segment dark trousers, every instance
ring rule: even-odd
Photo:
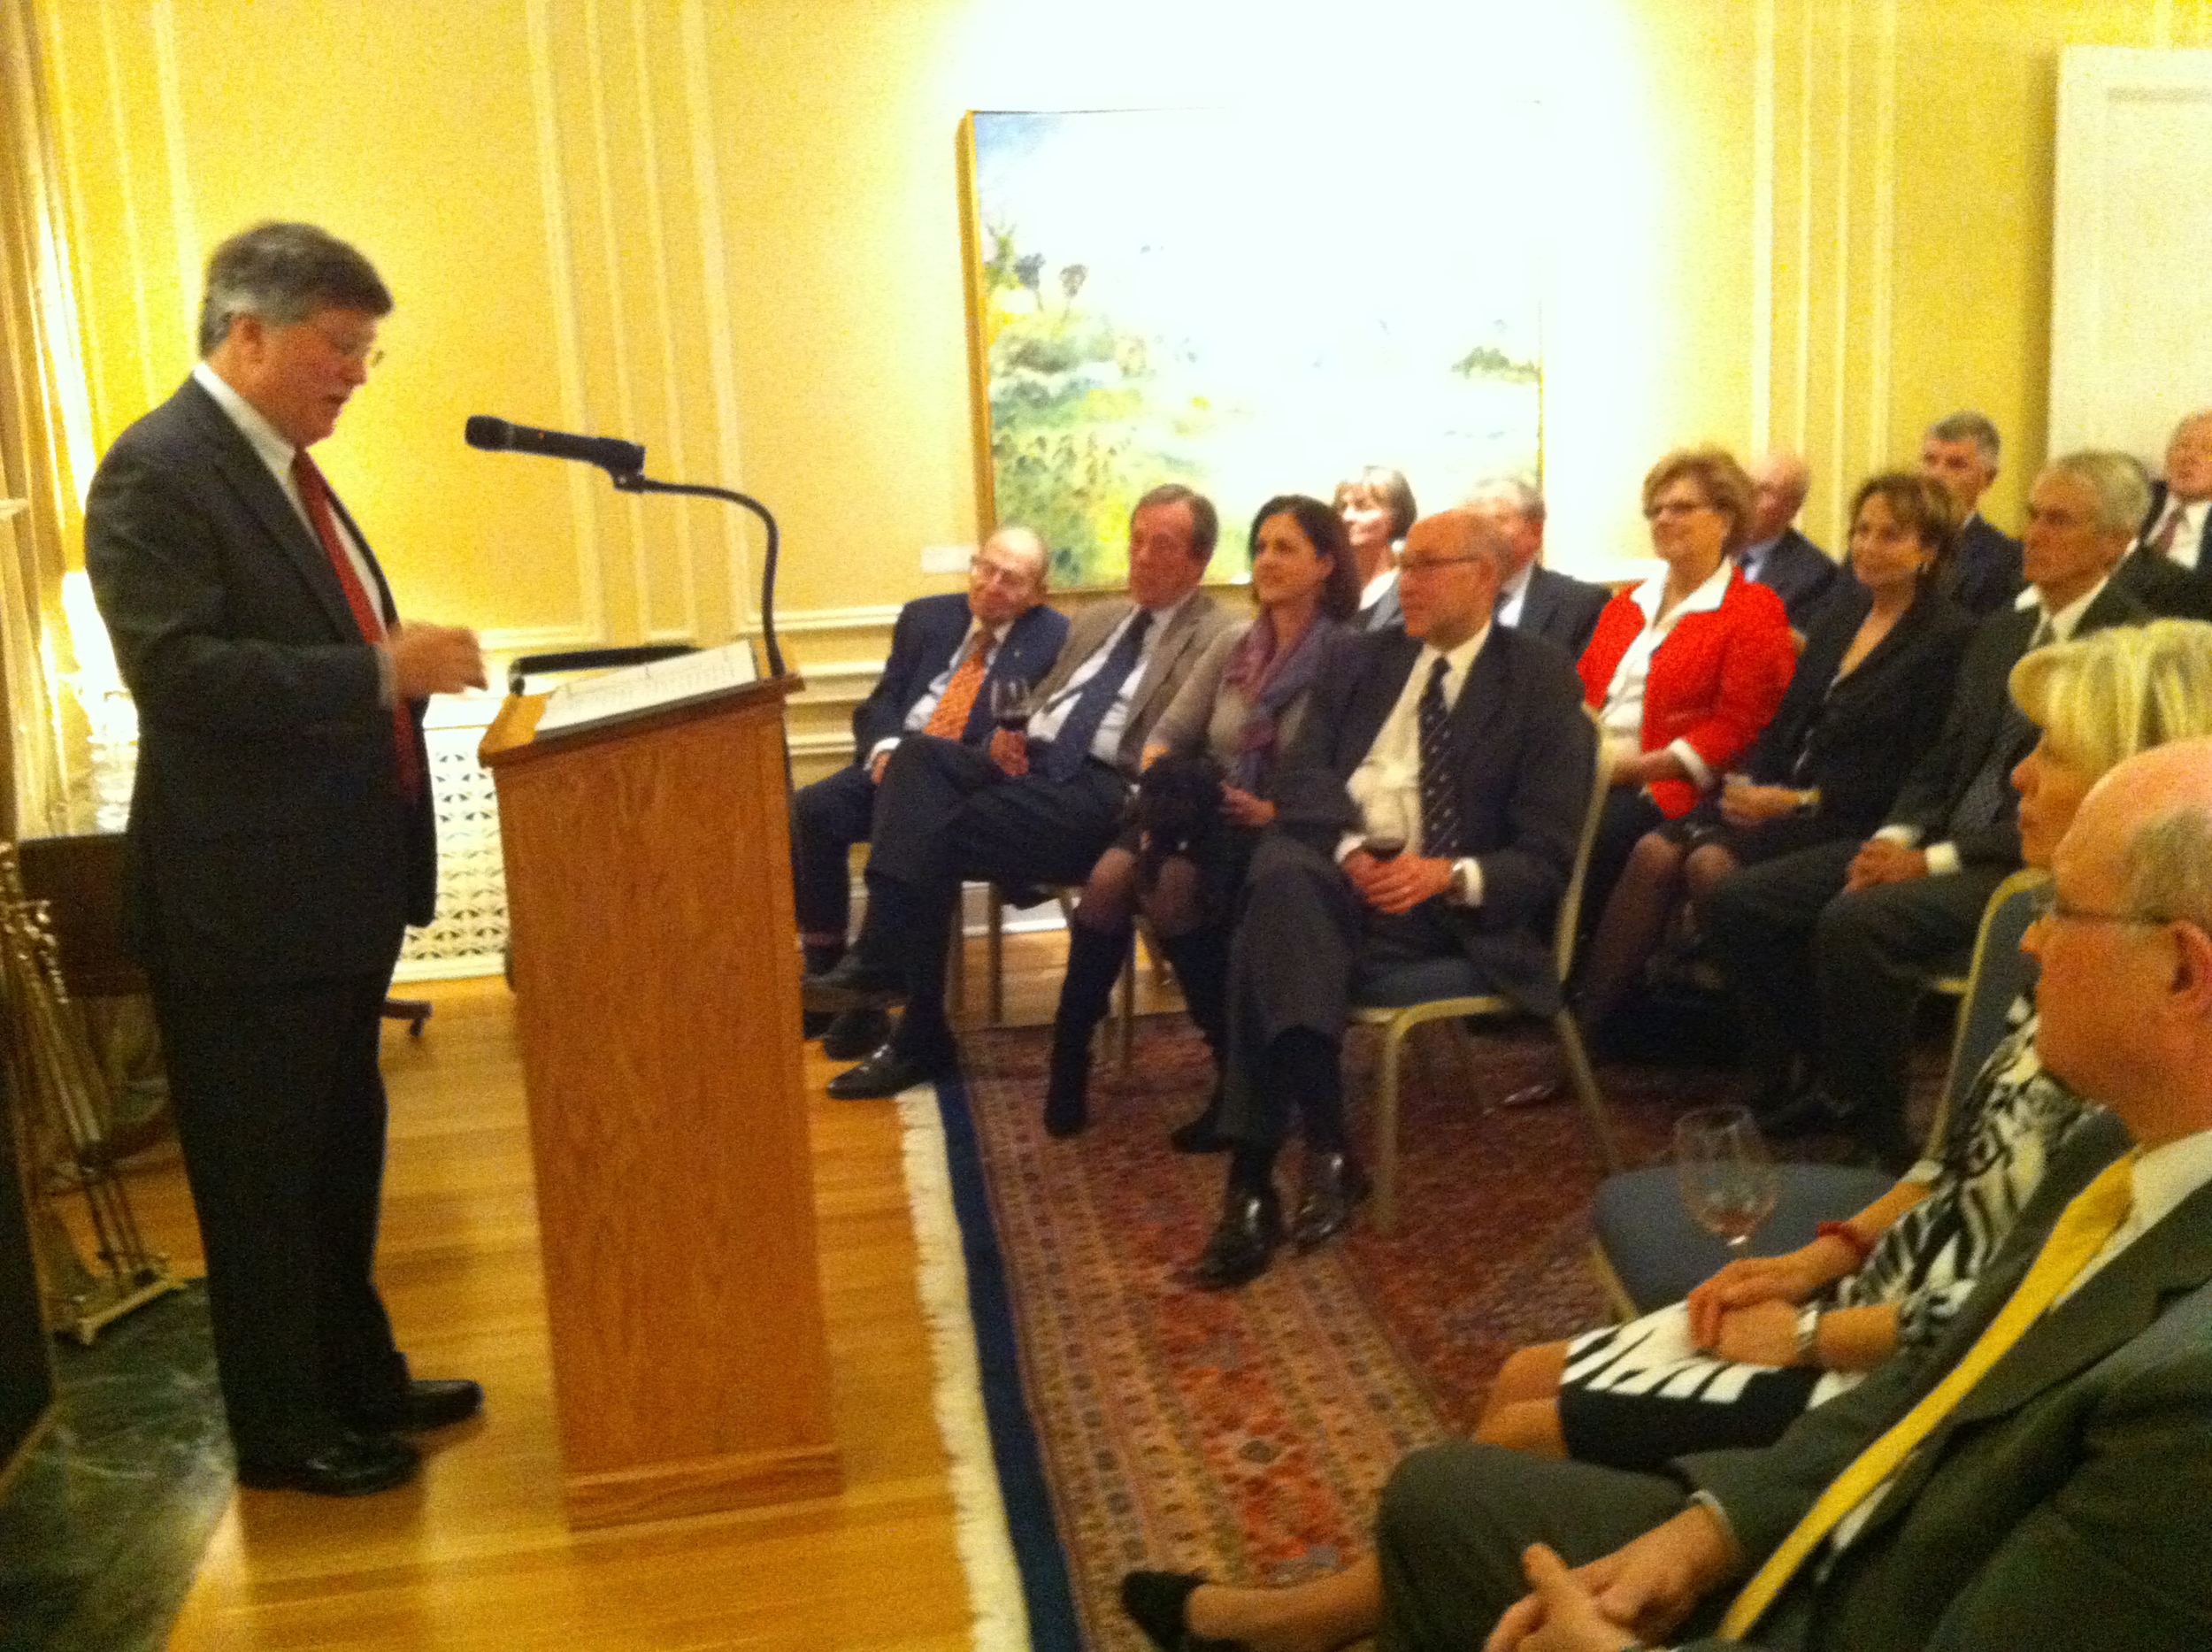
[[[1330,855],[1272,831],[1261,837],[1253,857],[1231,946],[1228,999],[1228,1057],[1224,1073],[1223,1132],[1263,1156],[1283,1142],[1294,1111],[1317,1109],[1325,1117],[1307,1120],[1310,1139],[1317,1122],[1325,1132],[1341,1133],[1337,1062],[1356,984],[1406,964],[1463,952],[1461,936],[1440,902],[1428,902],[1403,915],[1384,915],[1364,905]],[[1286,1071],[1280,1052],[1294,1051],[1296,1070]]]
[[[1977,864],[1954,872],[1844,894],[1845,874],[1860,845],[1847,841],[1818,845],[1735,872],[1715,890],[1704,914],[1705,934],[1743,999],[1754,1046],[1809,1057],[1832,1101],[1864,1113],[1881,1149],[1901,1148],[1913,1013],[1931,976],[1964,963],[1989,895],[2010,868]]]
[[[797,790],[791,802],[790,817],[795,899],[798,927],[802,934],[848,934],[850,920],[849,849],[870,839],[878,790],[864,765],[855,764]]]
[[[280,1462],[328,1441],[351,1408],[392,1395],[408,1378],[373,1277],[388,1114],[378,1061],[381,1003],[389,982],[389,967],[378,974],[305,984],[214,989],[157,980],[152,992],[187,1172],[204,1243],[218,1372],[234,1444],[241,1459]]]
[[[894,751],[880,784],[866,876],[870,906],[856,946],[864,963],[901,972],[908,1000],[892,1041],[895,1053],[923,1066],[942,1066],[952,1059],[952,1041],[943,1008],[944,970],[950,922],[964,880],[986,880],[1008,887],[1080,882],[1114,837],[1129,789],[1118,771],[1089,761],[1068,781],[1007,777],[980,751],[947,740],[907,737]]]
[[[1598,1559],[1677,1513],[1686,1505],[1683,1487],[1674,1479],[1450,1441],[1414,1452],[1402,1461],[1383,1490],[1375,1536],[1383,1594],[1379,1652],[1461,1652],[1481,1645],[1503,1611],[1527,1593],[1520,1556],[1529,1543],[1548,1543],[1572,1567]],[[1725,1587],[1711,1594],[1675,1635],[1685,1642],[1715,1624],[1732,1595]]]

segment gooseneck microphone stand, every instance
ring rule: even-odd
[[[759,501],[735,490],[705,485],[667,482],[647,478],[641,472],[609,472],[614,488],[625,492],[668,494],[716,498],[741,506],[758,518],[764,526],[766,540],[759,606],[764,650],[772,677],[786,675],[785,665],[775,634],[772,607],[780,544],[779,528],[772,513]]]

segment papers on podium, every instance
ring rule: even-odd
[[[741,639],[729,644],[561,684],[549,692],[534,731],[540,735],[610,722],[706,696],[757,681],[757,676],[749,641]]]

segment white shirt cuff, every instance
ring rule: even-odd
[[[1946,875],[1957,872],[1962,864],[1957,846],[1954,842],[1945,841],[1931,845],[1924,850],[1927,871],[1930,875]]]
[[[1333,853],[1333,859],[1340,866],[1353,851],[1363,846],[1365,840],[1361,834],[1347,833],[1341,835]]]
[[[1482,873],[1478,861],[1472,857],[1462,857],[1454,861],[1455,871],[1464,872],[1464,895],[1452,899],[1451,903],[1469,908],[1480,905],[1484,895]]]
[[[1878,829],[1872,836],[1877,840],[1895,843],[1907,848],[1917,847],[1921,835],[1920,828],[1904,825],[1887,825]]]
[[[1700,755],[1686,740],[1677,739],[1670,743],[1668,749],[1682,762],[1691,780],[1701,791],[1709,789],[1713,780],[1711,770]]]
[[[900,743],[900,737],[893,736],[879,740],[870,750],[866,761],[867,765],[872,766],[877,758],[887,754]]]
[[[396,670],[389,642],[375,644],[373,650],[376,660],[379,683],[378,692],[380,706],[389,710],[397,701]]]

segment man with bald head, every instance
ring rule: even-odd
[[[1315,697],[1271,789],[1279,814],[1255,852],[1232,949],[1223,1131],[1235,1141],[1222,1218],[1193,1272],[1202,1288],[1237,1286],[1263,1272],[1286,1232],[1271,1167],[1294,1117],[1303,1129],[1302,1192],[1287,1234],[1306,1249],[1340,1232],[1368,1187],[1345,1139],[1339,1056],[1351,996],[1418,964],[1432,979],[1443,960],[1451,992],[1503,992],[1538,1013],[1555,1011],[1559,996],[1548,937],[1554,911],[1569,878],[1589,793],[1594,736],[1571,658],[1552,642],[1494,622],[1497,595],[1514,556],[1503,535],[1463,511],[1415,522],[1400,557],[1401,626],[1342,637],[1316,676]]]
[[[1048,572],[1048,549],[1033,530],[1008,523],[987,538],[970,564],[967,592],[919,597],[904,605],[894,627],[889,656],[875,687],[853,712],[854,763],[795,792],[790,810],[797,921],[810,972],[826,972],[843,957],[850,914],[849,851],[871,838],[879,783],[893,750],[905,735],[929,733],[980,747],[992,734],[991,684],[1000,681],[1034,682],[1049,669],[1070,629],[1067,618],[1044,604]],[[880,1045],[888,1026],[882,1010],[864,1008],[820,1018],[826,1055],[856,1060]]]
[[[2175,617],[2212,620],[2212,408],[2189,414],[2174,428],[2166,453],[2163,480],[2154,485],[2151,502],[2132,549],[2116,573],[2155,612]]]
[[[1754,467],[1755,501],[1747,544],[1737,558],[1744,578],[1770,586],[1783,601],[1792,630],[1801,638],[1833,588],[1839,572],[1838,564],[1793,525],[1809,490],[1809,472],[1802,458],[1793,453],[1777,449]]]
[[[1547,510],[1541,493],[1517,477],[1492,478],[1478,486],[1462,508],[1468,517],[1502,539],[1509,554],[1509,567],[1497,600],[1495,618],[1501,623],[1527,634],[1548,638],[1577,658],[1586,645],[1610,593],[1604,588],[1559,573],[1541,565]]]
[[[2202,1564],[2203,1509],[2212,1494],[2212,741],[2160,747],[2122,763],[2092,790],[2055,852],[2044,912],[2023,943],[2039,963],[2038,1052],[2047,1070],[2101,1105],[2054,1149],[2043,1179],[1943,1335],[1900,1354],[1849,1394],[1813,1410],[1770,1448],[1684,1456],[1658,1474],[1629,1473],[1458,1443],[1410,1456],[1386,1488],[1378,1523],[1383,1652],[1435,1648],[1614,1652],[1636,1645],[1813,1647],[1844,1652],[2032,1646],[2047,1652],[2179,1652],[2212,1644],[2212,1572]]]

